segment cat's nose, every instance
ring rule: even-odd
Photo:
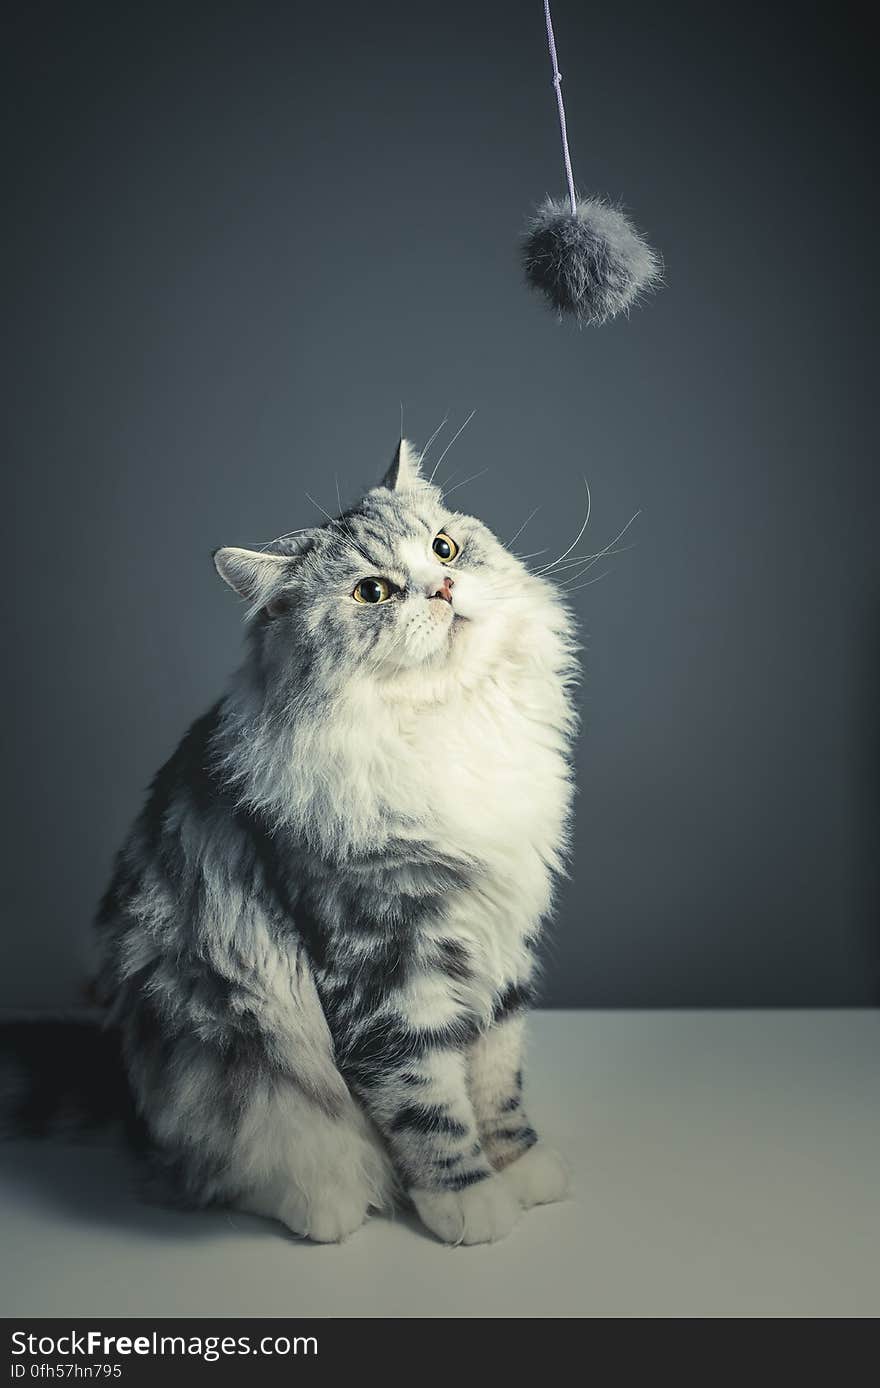
[[[441,585],[428,593],[429,598],[440,598],[452,604],[452,589],[455,583],[450,577],[446,576]],[[430,588],[434,588],[433,581]]]

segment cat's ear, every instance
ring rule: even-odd
[[[214,551],[213,560],[218,574],[236,593],[257,608],[263,606],[276,590],[279,582],[291,572],[292,560],[290,555],[271,554],[234,547],[224,547]]]
[[[420,466],[420,456],[406,439],[401,438],[391,463],[383,479],[382,485],[392,491],[404,491],[412,488],[421,479]]]

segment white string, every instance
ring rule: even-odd
[[[544,8],[548,43],[553,71],[553,83],[556,94],[560,129],[571,211],[574,216],[577,211],[577,202],[567,134],[565,111],[561,87],[562,77],[559,71],[555,38],[553,30],[549,0],[544,0]]]

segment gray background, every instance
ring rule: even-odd
[[[667,288],[628,321],[581,333],[557,323],[521,285],[514,241],[529,205],[563,185],[540,2],[387,4],[16,6],[8,33],[5,286],[7,418],[3,506],[7,625],[2,693],[5,773],[1,1003],[40,1006],[73,998],[87,966],[89,920],[115,848],[150,776],[192,719],[214,699],[240,645],[240,613],[213,573],[208,554],[220,542],[256,543],[316,518],[306,490],[326,507],[375,478],[393,448],[403,400],[407,433],[422,442],[449,410],[447,438],[473,407],[478,413],[443,465],[456,481],[490,468],[456,496],[506,537],[540,504],[520,547],[561,551],[578,528],[586,473],[595,501],[587,548],[602,547],[639,507],[634,549],[614,559],[610,576],[575,595],[587,647],[576,850],[548,960],[545,1000],[558,1005],[864,1004],[878,1001],[878,708],[880,673],[872,309],[875,216],[866,40],[847,5],[777,12],[644,2],[610,9],[557,0],[557,30],[578,182],[623,200],[665,255]]]

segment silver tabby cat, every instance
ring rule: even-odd
[[[225,547],[214,556],[218,573],[248,604],[248,654],[225,696],[189,733],[153,783],[147,804],[122,849],[99,915],[100,997],[122,1038],[126,1073],[157,1164],[179,1198],[199,1206],[218,1202],[273,1217],[301,1236],[336,1242],[357,1230],[369,1213],[404,1197],[436,1237],[455,1244],[503,1238],[524,1207],[561,1198],[566,1182],[562,1161],[538,1139],[522,1104],[521,1042],[540,933],[565,842],[572,793],[568,751],[574,724],[570,695],[576,671],[571,620],[551,582],[528,571],[478,520],[448,509],[439,490],[421,477],[419,456],[402,440],[384,483],[336,520],[276,542],[264,553]]]

